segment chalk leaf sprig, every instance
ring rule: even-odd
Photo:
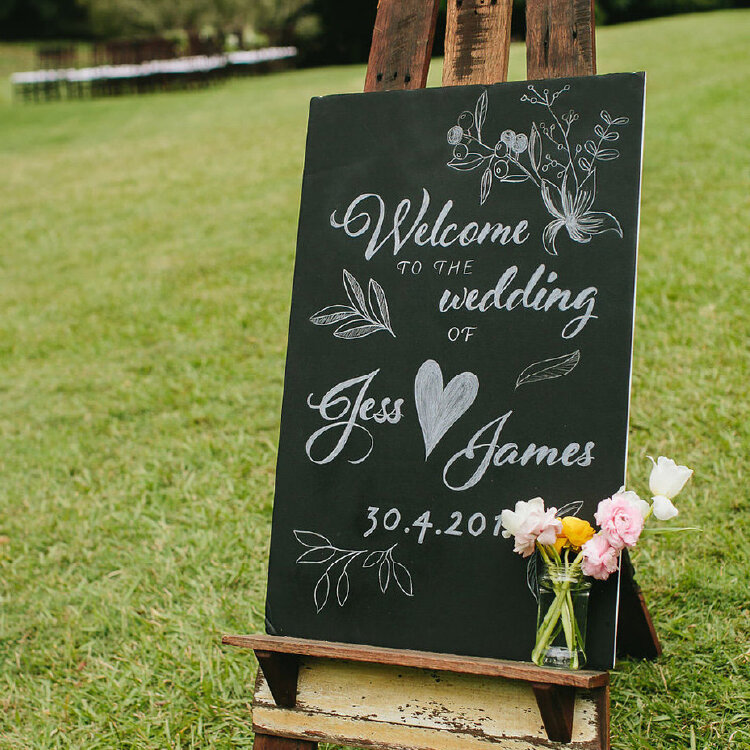
[[[319,326],[338,325],[333,334],[335,338],[346,339],[362,338],[380,331],[386,331],[396,338],[392,328],[389,308],[385,292],[379,283],[373,279],[369,280],[367,300],[358,280],[347,270],[343,268],[343,284],[349,304],[331,305],[320,310],[309,318],[312,323]]]
[[[580,349],[558,357],[547,359],[533,363],[524,369],[518,377],[515,388],[525,384],[561,377],[570,374],[578,364],[580,360]]]
[[[395,560],[393,554],[396,544],[386,549],[372,551],[368,549],[353,550],[338,548],[326,537],[316,532],[304,530],[294,530],[294,536],[305,549],[295,561],[299,564],[327,565],[314,586],[313,598],[318,614],[325,607],[334,588],[337,602],[343,608],[349,596],[351,584],[349,570],[353,562],[361,562],[361,569],[377,568],[378,584],[382,593],[386,593],[392,582],[407,596],[413,596],[413,584],[411,574],[403,564]]]

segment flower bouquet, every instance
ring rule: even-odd
[[[530,659],[539,665],[578,669],[585,665],[586,616],[591,579],[605,580],[618,569],[622,549],[634,547],[651,515],[664,522],[679,514],[672,501],[693,474],[692,468],[677,465],[672,459],[661,456],[654,463],[649,480],[651,504],[642,499],[634,492],[622,488],[612,496],[601,501],[594,516],[599,532],[587,521],[576,517],[574,513],[582,507],[582,503],[574,503],[559,510],[554,507],[546,509],[542,497],[517,502],[514,510],[504,510],[501,515],[504,538],[514,537],[514,551],[536,563],[532,556],[537,551],[543,567],[538,576],[538,612],[535,645]]]

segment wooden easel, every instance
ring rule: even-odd
[[[555,670],[526,663],[261,635],[223,637],[224,644],[253,649],[260,665],[253,701],[254,750],[315,750],[319,741],[383,749],[460,750],[549,748],[551,741],[572,749],[609,750],[609,672]],[[366,76],[365,91],[424,88],[427,81],[439,0],[380,0]],[[512,0],[449,0],[442,85],[491,84],[507,80]],[[596,73],[593,0],[526,0],[528,80]],[[625,555],[621,567],[618,654],[655,659],[662,651],[630,562]]]
[[[535,664],[263,635],[222,637],[224,644],[254,649],[260,666],[253,699],[254,750],[315,750],[319,741],[390,750],[460,750],[548,748],[550,741],[581,750],[607,750],[609,746],[609,673],[593,671],[566,671],[539,667]]]

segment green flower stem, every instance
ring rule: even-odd
[[[571,667],[576,670],[579,666],[579,648],[582,652],[585,647],[580,629],[576,620],[570,578],[579,574],[582,557],[582,551],[570,562],[567,548],[562,556],[553,548],[539,545],[538,549],[542,558],[550,570],[563,573],[563,581],[551,581],[554,598],[537,630],[536,642],[532,655],[532,662],[543,665],[544,654],[562,629],[568,651],[571,653]]]
[[[532,653],[532,662],[542,665],[542,656],[547,649],[551,640],[552,634],[558,622],[562,605],[562,599],[558,594],[553,603],[549,609],[539,629],[538,628],[535,647]]]
[[[545,548],[543,545],[537,544],[537,548],[544,561],[547,565],[551,564],[549,557]]]
[[[572,614],[569,605],[569,591],[566,590],[561,611],[561,616],[567,649],[572,651],[573,643],[573,635]]]
[[[566,602],[565,611],[567,611],[570,622],[570,633],[566,633],[566,644],[572,655],[572,662],[571,667],[578,670],[579,664],[578,648],[580,641],[580,630],[576,620],[572,597],[569,587],[566,596]]]
[[[569,589],[569,582],[553,585],[553,589],[555,593],[555,598],[538,630],[535,648],[532,653],[532,661],[541,665],[541,658],[552,640],[554,630],[559,620],[564,606],[566,602],[566,595]]]

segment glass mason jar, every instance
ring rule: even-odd
[[[539,665],[567,669],[579,669],[586,665],[585,648],[588,604],[591,581],[584,576],[579,565],[569,565],[544,562],[541,567],[538,583],[538,609],[535,646],[532,655],[532,661]]]

